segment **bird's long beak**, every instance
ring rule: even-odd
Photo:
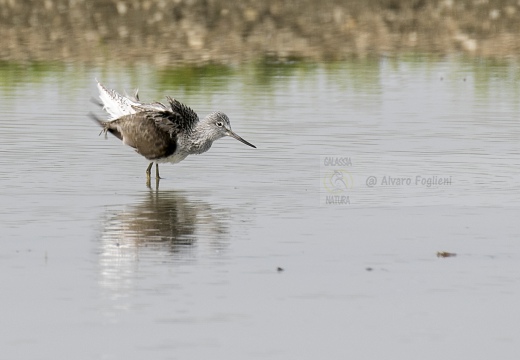
[[[242,138],[232,131],[230,131],[232,130],[228,131],[228,135],[234,138],[247,145],[251,147],[255,148],[257,147],[248,142]]]

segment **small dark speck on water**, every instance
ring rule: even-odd
[[[281,267],[277,267],[277,272],[281,272],[285,270]]]
[[[436,253],[437,257],[440,257],[444,258],[448,257],[452,257],[456,256],[456,253],[452,253],[443,251],[439,252]]]
[[[371,267],[366,267],[366,269],[364,270],[369,271],[373,271],[373,268]]]

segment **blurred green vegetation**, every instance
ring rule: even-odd
[[[304,84],[306,79],[315,77],[317,73],[323,74],[329,84],[334,83],[340,89],[352,88],[361,92],[377,88],[383,72],[398,73],[401,67],[416,68],[433,76],[462,79],[470,76],[479,92],[486,93],[493,82],[500,81],[504,87],[513,87],[516,92],[520,84],[520,68],[516,60],[508,59],[486,59],[463,56],[446,57],[411,54],[396,57],[356,59],[345,61],[323,62],[319,64],[307,61],[296,61],[286,62],[267,60],[232,66],[215,64],[203,65],[185,65],[157,68],[150,65],[94,67],[56,62],[14,62],[0,61],[0,90],[5,91],[18,85],[30,85],[44,84],[59,78],[66,78],[73,82],[84,81],[86,77],[93,85],[95,77],[105,83],[109,81],[115,83],[106,85],[115,89],[122,78],[130,79],[132,86],[147,86],[146,91],[147,99],[151,91],[161,96],[168,93],[181,93],[187,95],[203,90],[209,92],[227,91],[238,78],[242,88],[233,91],[261,89],[265,92],[277,89],[281,86],[288,86],[287,79]],[[445,64],[443,74],[439,74],[439,64]]]
[[[0,61],[0,86],[5,87],[10,87],[20,83],[37,83],[46,81],[50,76],[54,76],[57,73],[61,73],[65,72],[68,66],[65,64],[58,62],[53,62],[37,61],[28,63],[24,63],[4,61]]]
[[[161,68],[156,72],[157,82],[157,90],[178,89],[182,89],[187,92],[193,91],[205,86],[208,86],[208,82],[211,82],[211,88],[218,88],[219,86],[224,86],[234,74],[233,68],[224,65],[212,64],[206,65],[182,65],[174,67],[169,67]]]

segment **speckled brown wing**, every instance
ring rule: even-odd
[[[110,122],[102,122],[98,121],[106,130],[120,139],[127,145],[131,146],[140,154],[149,160],[156,160],[167,157],[173,154],[177,148],[177,140],[180,135],[191,132],[199,120],[197,115],[192,109],[170,97],[167,97],[170,107],[171,108],[163,111],[155,109],[148,110],[143,108],[138,113],[123,116]]]
[[[177,127],[169,118],[173,115],[163,112],[145,111],[134,114],[127,115],[113,121],[108,124],[108,131],[112,133],[117,137],[121,138],[124,143],[134,148],[140,154],[149,160],[155,160],[170,156],[174,153],[177,147]]]
[[[183,117],[179,114],[175,112],[167,111],[162,111],[160,112],[154,111],[148,112],[145,114],[152,119],[157,127],[162,131],[171,135],[175,136],[181,133],[192,130],[185,127],[183,123]]]

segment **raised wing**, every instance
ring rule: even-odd
[[[170,106],[170,111],[174,116],[174,120],[179,128],[183,131],[187,132],[191,132],[199,120],[198,115],[191,108],[168,96],[167,95],[167,99]]]
[[[110,115],[109,120],[113,120],[121,117],[125,115],[129,115],[135,113],[134,106],[141,105],[137,102],[133,101],[129,98],[122,95],[111,89],[105,88],[101,83],[97,82],[98,89],[100,94],[99,96],[101,101],[103,105],[103,109]]]
[[[172,139],[182,132],[191,131],[191,129],[187,130],[184,126],[184,120],[180,114],[169,111],[146,111],[140,114],[145,114],[146,117],[153,120],[157,128],[164,132],[169,134]]]
[[[100,94],[99,96],[102,102],[103,108],[110,115],[109,120],[114,120],[123,116],[137,113],[143,111],[165,111],[169,109],[159,102],[149,103],[143,103],[139,101],[139,98],[137,90],[134,96],[123,96],[114,90],[105,88],[101,83],[97,82],[98,89]]]
[[[191,132],[199,120],[198,116],[191,108],[168,96],[167,97],[169,107],[159,102],[147,103],[140,102],[137,93],[132,97],[128,96],[124,96],[113,90],[105,88],[101,83],[97,82],[103,107],[110,114],[109,121],[118,119],[124,116],[141,113],[143,119],[146,118],[153,119],[158,129],[169,134],[172,137],[183,132]]]
[[[167,98],[171,108],[167,108],[161,104],[162,110],[158,108],[152,108],[149,106],[145,108],[139,107],[142,112],[138,112],[145,117],[153,120],[158,129],[169,134],[172,138],[181,133],[190,133],[193,129],[199,120],[198,116],[191,108],[168,96]]]

